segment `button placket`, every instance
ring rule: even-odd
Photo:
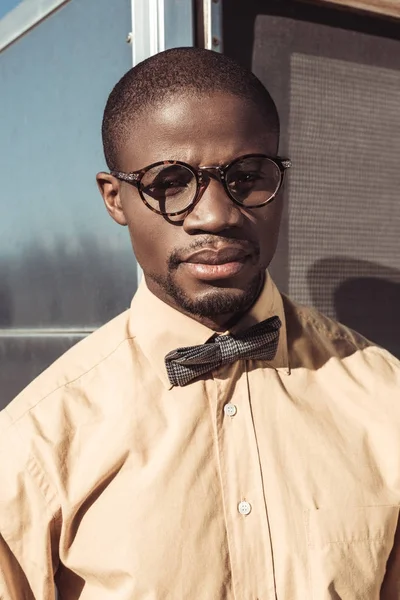
[[[225,514],[233,585],[239,597],[261,597],[270,600],[275,597],[275,586],[268,524],[262,508],[265,501],[259,462],[258,447],[253,423],[247,374],[246,360],[236,361],[230,368],[232,376],[228,379],[226,369],[212,373],[216,385],[217,439],[222,490],[226,508]],[[245,558],[249,551],[253,552],[257,548],[257,577],[254,576],[254,563],[250,569]],[[266,573],[263,568],[266,563],[269,567]]]

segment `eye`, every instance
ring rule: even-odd
[[[261,174],[258,172],[243,172],[239,173],[236,173],[232,179],[231,179],[230,184],[233,188],[237,185],[250,184],[255,182],[261,179]]]
[[[148,186],[142,191],[153,196],[169,196],[174,195],[179,193],[188,188],[189,182],[183,180],[176,179],[168,180],[159,181]]]
[[[142,183],[142,191],[154,198],[163,198],[173,196],[184,193],[188,188],[193,186],[194,176],[188,169],[174,166],[172,167],[164,168],[156,173],[150,172]]]

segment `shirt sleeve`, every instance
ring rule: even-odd
[[[56,515],[49,499],[49,487],[39,465],[30,453],[28,439],[25,444],[20,438],[16,425],[11,423],[6,412],[2,411],[0,415],[0,600],[54,600],[55,596],[54,574],[57,563],[57,555],[55,551]]]

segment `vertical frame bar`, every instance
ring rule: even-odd
[[[201,47],[218,52],[223,52],[222,2],[223,0],[197,0],[197,12],[198,26],[197,31],[198,43]]]
[[[151,56],[166,49],[177,47],[187,47],[194,46],[194,15],[193,4],[191,0],[131,0],[132,14],[132,32],[130,38],[132,45],[132,60],[134,65]],[[217,4],[213,5],[221,4],[221,0],[218,0]]]
[[[131,4],[132,22],[132,31],[131,35],[132,49],[132,58],[133,66],[147,58],[165,49],[164,43],[164,0],[132,0]]]

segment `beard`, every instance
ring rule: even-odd
[[[164,292],[173,300],[173,304],[178,307],[181,311],[196,317],[211,318],[222,315],[235,314],[239,316],[246,312],[254,303],[258,297],[264,281],[264,273],[258,273],[244,290],[238,290],[234,291],[216,287],[204,293],[198,298],[190,298],[186,293],[182,287],[177,284],[172,274],[170,273],[165,277],[154,275],[152,278]]]
[[[153,273],[148,276],[154,281],[165,296],[171,300],[170,304],[174,306],[180,311],[196,318],[216,318],[226,315],[233,315],[229,322],[238,318],[252,306],[258,297],[263,286],[265,275],[265,268],[255,272],[254,276],[244,289],[223,287],[216,282],[197,295],[189,295],[182,284],[178,283],[176,275],[182,258],[182,251],[174,250],[167,259],[167,275]],[[212,246],[217,240],[216,236],[207,236],[193,243],[185,251],[202,249],[208,246]],[[251,244],[246,240],[242,240],[242,245],[252,251],[254,262],[258,262],[260,255],[259,247],[255,244]]]
[[[239,317],[247,311],[254,303],[258,297],[264,283],[265,271],[257,272],[245,289],[238,289],[234,290],[216,286],[209,286],[211,290],[203,292],[198,298],[190,297],[185,291],[182,286],[177,283],[174,274],[174,270],[170,270],[166,276],[162,276],[154,274],[151,277],[167,296],[172,300],[172,304],[183,312],[195,317],[210,318],[231,314]]]

